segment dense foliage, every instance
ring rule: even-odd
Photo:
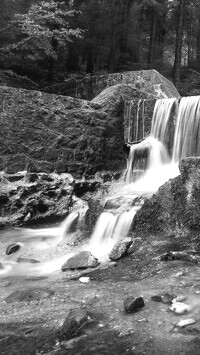
[[[0,69],[12,69],[21,74],[26,75],[41,84],[51,81],[57,82],[64,79],[72,74],[81,76],[87,73],[99,73],[152,68],[156,69],[165,75],[173,78],[175,85],[179,87],[181,67],[188,67],[194,70],[200,71],[200,4],[198,0],[63,0],[0,0]]]

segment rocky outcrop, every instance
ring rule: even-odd
[[[200,191],[200,158],[185,158],[179,163],[180,175],[175,178],[170,180],[160,187],[157,193],[147,200],[135,216],[133,226],[133,232],[135,236],[140,237],[143,241],[148,239],[149,242],[155,239],[157,240],[156,247],[156,252],[160,252],[181,251],[188,250],[193,253],[200,252],[200,241],[199,237],[200,223],[200,201],[199,197]]]
[[[52,222],[56,220],[62,219],[68,214],[72,204],[72,198],[74,181],[71,175],[67,174],[50,174],[48,175],[44,173],[33,174],[29,173],[19,173],[12,175],[2,174],[0,177],[1,178],[0,207],[0,228],[11,226],[33,224],[41,222]]]

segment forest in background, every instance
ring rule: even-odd
[[[0,0],[0,70],[11,70],[18,74],[26,76],[35,82],[41,87],[66,80],[71,77],[81,78],[87,75],[95,75],[133,70],[155,69],[173,81],[176,87],[184,92],[184,79],[189,68],[190,82],[198,77],[196,88],[200,89],[200,0],[49,0]]]

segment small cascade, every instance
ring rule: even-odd
[[[178,162],[182,158],[190,156],[196,156],[200,155],[200,96],[194,96],[192,97],[185,97],[180,100],[180,102],[177,115],[173,149],[173,154],[172,158],[174,162]]]
[[[126,183],[130,184],[135,181],[139,178],[143,176],[145,172],[159,169],[159,167],[164,165],[170,162],[169,154],[168,154],[167,150],[163,144],[158,140],[152,137],[148,137],[148,138],[138,144],[132,145],[130,149],[128,167],[126,177]]]
[[[74,224],[78,224],[80,218],[81,220],[82,218],[82,213],[77,212],[73,212],[69,214],[61,224],[59,228],[60,232],[59,231],[60,237],[61,241],[62,240],[66,234],[70,232],[70,231],[73,227]]]
[[[55,227],[36,229],[25,229],[27,228],[22,229],[22,231],[20,241],[25,242],[28,244],[32,242],[34,243],[34,247],[37,247],[37,243],[40,249],[44,249],[56,245],[60,242],[62,241],[66,234],[70,233],[71,227],[72,229],[73,224],[78,224],[79,217],[79,213],[77,212],[71,212],[65,219],[62,223]]]
[[[101,214],[95,226],[89,245],[87,249],[90,251],[101,260],[106,260],[110,251],[111,251],[114,245],[120,240],[128,236],[134,216],[138,208],[133,207],[129,210],[115,215],[112,213],[106,211]]]

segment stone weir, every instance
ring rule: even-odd
[[[134,99],[138,102],[143,99],[155,102],[155,98],[160,98],[168,96],[179,95],[173,85],[166,80],[156,84],[151,84],[151,93],[143,88],[138,88],[133,84],[117,84],[106,89],[91,101],[82,100],[74,98],[28,90],[0,86],[0,171],[4,171],[8,174],[26,170],[30,172],[45,172],[70,173],[76,178],[93,176],[97,171],[108,170],[114,171],[123,169],[125,165],[125,159],[123,150],[124,138],[124,110],[126,102]],[[146,113],[149,122],[144,131],[148,134],[152,113],[148,114],[148,108]]]
[[[136,88],[147,93],[151,94],[155,97],[160,97],[160,92],[162,92],[163,97],[169,98],[176,97],[180,96],[178,92],[172,83],[161,74],[155,70],[141,70],[139,71],[131,71],[119,73],[106,74],[95,76],[88,75],[85,77],[80,79],[74,78],[67,79],[63,82],[46,87],[42,88],[41,90],[48,93],[52,93],[90,100],[91,100],[105,89],[111,86],[118,84],[134,84]]]

